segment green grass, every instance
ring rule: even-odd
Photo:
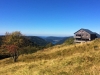
[[[37,52],[32,54],[28,54],[26,55],[24,54],[19,56],[18,61],[15,63],[12,62],[14,61],[10,58],[5,59],[1,60],[0,61],[0,75],[100,75],[100,39],[98,39],[94,40],[94,41],[81,44],[65,45],[66,44],[54,46]]]

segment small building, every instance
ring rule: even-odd
[[[80,43],[93,40],[96,38],[98,38],[97,35],[98,34],[87,29],[81,29],[77,31],[74,33],[74,40],[75,38],[74,42],[76,43]]]

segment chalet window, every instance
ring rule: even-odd
[[[76,36],[82,36],[80,34],[76,34]]]

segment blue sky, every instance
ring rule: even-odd
[[[0,0],[0,35],[5,34],[5,32],[21,31],[23,35],[29,35],[38,36],[36,35],[43,36],[67,36],[74,35],[72,34],[81,28],[84,28],[89,29],[95,32],[100,33],[100,27],[99,29],[100,23],[100,0]]]

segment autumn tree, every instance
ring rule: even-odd
[[[23,40],[23,36],[20,31],[16,31],[11,33],[8,32],[7,31],[3,40],[5,48],[9,51],[10,55],[14,58],[13,59],[15,63],[19,55],[19,48],[21,48],[24,42]]]

